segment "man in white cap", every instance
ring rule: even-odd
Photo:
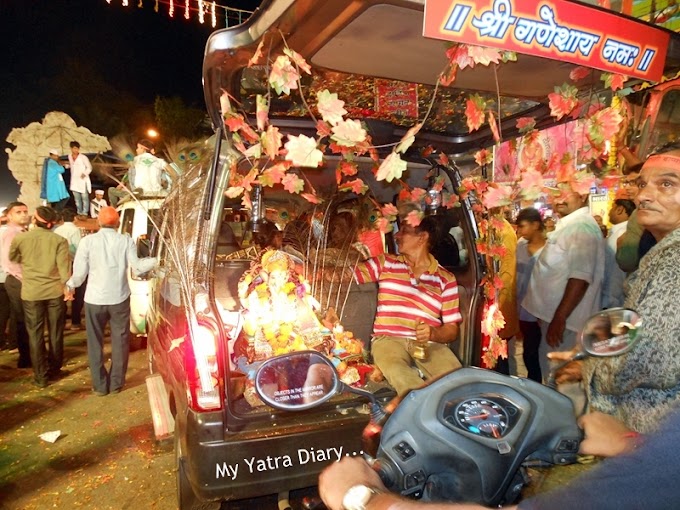
[[[106,207],[108,204],[104,198],[104,191],[98,188],[95,192],[95,197],[90,203],[90,214],[91,218],[97,218],[102,207]]]

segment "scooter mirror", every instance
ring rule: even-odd
[[[581,343],[584,351],[591,356],[604,357],[617,356],[630,350],[637,341],[642,323],[642,317],[634,310],[622,308],[615,308],[602,311],[589,318],[584,327],[581,336]]]
[[[316,406],[328,400],[338,393],[340,387],[340,383],[337,372],[329,359],[315,351],[303,351],[283,355],[269,359],[262,364],[255,375],[255,384],[256,392],[265,403],[276,409],[285,410],[305,410]]]

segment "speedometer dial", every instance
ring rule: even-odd
[[[499,404],[487,399],[469,399],[459,403],[454,412],[456,420],[461,427],[468,431],[478,435],[497,439],[503,437],[507,430],[508,426],[508,416],[506,411]]]

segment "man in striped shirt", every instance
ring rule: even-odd
[[[427,378],[436,377],[461,367],[460,362],[447,344],[455,340],[458,334],[458,325],[462,320],[459,308],[458,286],[454,275],[442,267],[430,253],[437,231],[437,223],[433,217],[425,217],[417,228],[402,222],[402,227],[395,236],[400,256],[384,254],[360,263],[355,270],[355,278],[358,283],[378,282],[378,301],[371,348],[374,362],[399,395],[424,384],[417,369]],[[428,359],[416,359],[410,354],[418,344],[427,345]]]

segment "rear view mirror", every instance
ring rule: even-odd
[[[592,356],[607,357],[620,355],[630,350],[638,340],[642,319],[638,313],[633,310],[620,308],[605,310],[589,318],[582,331],[581,342],[584,351]]]
[[[284,355],[269,359],[262,364],[255,375],[255,385],[257,393],[265,403],[276,409],[287,410],[304,410],[318,405],[332,398],[338,391],[340,385],[337,372],[329,359],[315,351],[303,351]]]

